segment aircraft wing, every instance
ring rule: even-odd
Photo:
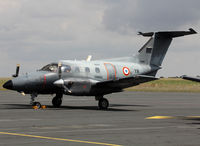
[[[155,80],[159,79],[152,76],[140,75],[138,75],[136,76],[124,78],[121,78],[117,80],[98,81],[97,80],[85,79],[70,78],[64,79],[60,79],[54,82],[54,85],[59,86],[57,87],[63,88],[65,94],[66,94],[85,95],[89,93],[91,89],[92,88],[96,88],[101,89],[106,93],[110,93],[110,91],[120,91],[125,88],[132,87],[130,86],[135,86],[141,83],[148,82],[154,80]]]
[[[127,88],[133,86],[135,86],[142,83],[151,81],[159,79],[152,76],[141,75],[137,75],[137,76],[130,77],[118,79],[119,80],[111,80],[99,82],[97,82],[95,86],[100,87],[104,87],[119,88],[124,89],[122,88]]]
[[[181,76],[181,78],[188,80],[199,82],[200,82],[200,77],[192,77],[184,75],[185,76]]]

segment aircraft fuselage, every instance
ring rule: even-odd
[[[82,95],[88,96],[103,95],[108,94],[114,92],[119,92],[124,88],[121,86],[116,86],[112,88],[99,88],[93,87],[93,84],[102,81],[118,80],[118,79],[130,77],[135,76],[139,74],[146,74],[151,70],[150,66],[127,62],[117,62],[89,61],[91,62],[83,61],[71,61],[60,61],[62,64],[62,74],[61,78],[65,78],[65,83],[66,81],[67,86],[70,86],[71,93],[67,92],[64,94],[71,95],[79,95],[84,96]],[[38,94],[53,94],[58,92],[62,92],[60,88],[54,85],[55,81],[59,80],[57,72],[57,68],[51,70],[47,70],[50,68],[45,68],[47,69],[42,69],[35,72],[23,75],[12,79],[12,85],[13,83],[12,89],[19,92],[23,92],[27,94],[37,93]],[[129,86],[126,82],[125,88]],[[58,63],[51,63],[56,65]],[[130,82],[130,87],[132,84]]]

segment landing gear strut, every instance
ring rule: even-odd
[[[35,102],[35,98],[37,97],[37,93],[32,93],[31,95],[31,99],[30,103],[32,106],[36,106],[38,109],[42,107],[41,106],[40,102]]]
[[[99,101],[98,102],[99,109],[104,110],[106,110],[109,106],[109,101],[105,98],[102,96],[96,96],[95,99]]]
[[[59,108],[61,106],[62,102],[62,100],[63,94],[56,94],[56,96],[52,99],[52,103],[54,107]]]

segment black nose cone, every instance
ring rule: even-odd
[[[11,80],[7,81],[3,86],[3,88],[10,89],[12,90],[13,88],[13,84]]]

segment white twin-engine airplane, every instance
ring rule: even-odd
[[[31,104],[35,105],[39,107],[42,105],[38,102],[35,102],[35,98],[36,98],[38,94],[56,94],[52,101],[53,107],[60,107],[62,103],[63,94],[67,95],[84,96],[95,96],[95,99],[98,100],[98,105],[100,109],[108,109],[109,103],[107,99],[103,97],[104,95],[116,92],[121,92],[125,88],[138,85],[142,83],[151,81],[156,80],[155,76],[158,70],[161,69],[161,65],[168,49],[171,43],[173,38],[182,36],[186,35],[197,34],[193,29],[189,29],[189,31],[174,31],[152,32],[145,33],[139,32],[139,35],[146,37],[151,37],[148,41],[138,52],[135,56],[126,57],[103,60],[97,60],[95,61],[91,60],[91,56],[88,57],[86,61],[78,61],[62,60],[57,62],[51,63],[45,66],[39,70],[35,72],[24,75],[19,75],[19,66],[17,66],[15,75],[13,75],[13,79],[6,82],[3,87],[11,90],[15,90],[23,94],[31,94]]]

